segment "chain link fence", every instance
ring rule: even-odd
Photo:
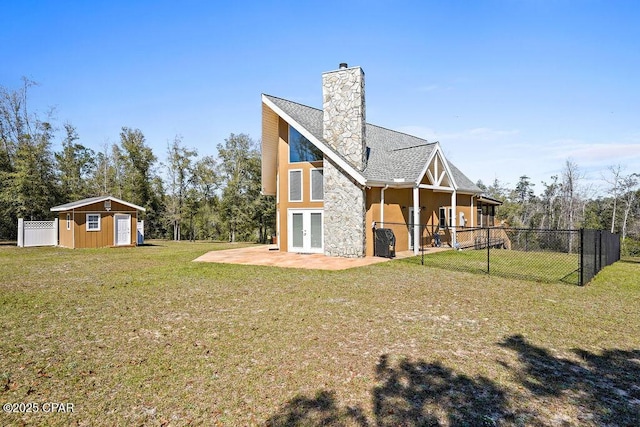
[[[585,229],[581,231],[581,247],[582,247],[580,284],[582,285],[587,283],[604,267],[612,264],[620,259],[621,249],[621,243],[619,235],[602,230]]]
[[[571,284],[582,285],[587,283],[603,268],[620,259],[620,239],[618,235],[601,230],[576,229],[571,230],[526,229],[501,227],[483,228],[458,228],[450,227],[443,229],[429,225],[421,224],[379,223],[378,227],[391,229],[395,236],[395,251],[400,254],[404,251],[414,251],[414,246],[417,242],[419,256],[407,258],[407,262],[417,262],[430,267],[478,273],[550,283],[562,282]]]
[[[476,271],[504,277],[510,277],[543,282],[560,282],[579,284],[580,276],[580,230],[552,230],[505,228],[494,228],[458,229],[455,233],[456,240],[451,246],[458,250],[427,257],[422,256],[421,262],[427,265],[469,271],[473,268]]]

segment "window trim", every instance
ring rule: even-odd
[[[66,215],[66,230],[71,230],[71,215],[72,214],[68,213]]]
[[[439,228],[444,229],[448,228],[447,227],[446,208],[447,207],[441,206],[443,207],[439,207],[439,216],[438,220]]]
[[[319,202],[324,201],[324,195],[323,174],[323,167],[318,167],[316,168],[311,168],[309,172],[310,179],[309,177],[309,179],[310,201],[315,202]],[[313,196],[313,175],[314,177],[313,171],[314,171],[317,170],[322,171],[320,176],[322,180],[322,198],[320,199],[314,199]]]
[[[290,169],[288,172],[288,189],[287,187],[288,201],[291,202],[297,203],[299,202],[303,202],[304,196],[304,189],[303,191],[304,185],[304,177],[303,170],[301,169]],[[299,172],[300,180],[300,198],[299,200],[293,199],[291,197],[291,182],[292,172]]]
[[[86,231],[89,232],[101,231],[101,215],[98,213],[87,213],[85,218],[86,224]],[[95,222],[90,220],[90,217],[97,217],[97,228],[90,228],[90,223]]]

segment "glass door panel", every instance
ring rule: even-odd
[[[292,240],[292,246],[295,248],[303,248],[304,242],[303,213],[293,213],[292,216],[291,226]]]
[[[310,215],[310,247],[314,249],[322,249],[322,213],[318,212],[316,213],[312,212]]]

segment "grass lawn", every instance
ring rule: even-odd
[[[0,425],[171,425],[322,425],[391,426],[402,425],[627,426],[640,425],[640,259],[629,259],[606,268],[586,287],[557,283],[543,283],[427,267],[399,260],[345,271],[319,271],[190,262],[206,251],[227,248],[225,244],[156,242],[140,248],[85,250],[0,247],[0,402],[73,403],[73,413],[0,413]]]

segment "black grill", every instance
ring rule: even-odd
[[[392,230],[384,228],[380,228],[375,230],[375,256],[390,258],[395,257],[395,247],[396,241],[395,236]]]

